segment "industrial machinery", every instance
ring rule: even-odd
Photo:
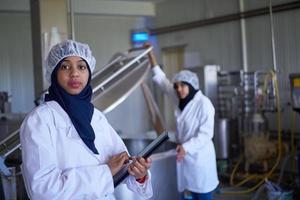
[[[254,72],[234,71],[230,72],[224,71],[218,71],[218,102],[217,107],[218,117],[224,121],[225,118],[228,121],[230,129],[230,141],[231,147],[229,147],[231,153],[231,157],[238,156],[237,152],[242,152],[239,148],[243,143],[242,138],[254,137],[257,135],[260,139],[262,135],[266,134],[268,125],[264,115],[265,112],[276,112],[276,103],[274,93],[274,85],[271,72],[258,71]],[[246,144],[245,149],[248,149],[248,141]],[[220,133],[216,133],[216,138]],[[261,138],[265,141],[265,136]],[[254,158],[255,155],[248,156]]]
[[[252,155],[252,149],[247,145],[253,142],[253,136],[256,142],[269,140],[267,131],[268,129],[268,124],[264,114],[267,112],[276,112],[276,105],[273,72],[264,71],[246,72],[242,70],[238,71],[227,71],[221,70],[220,66],[212,65],[208,65],[203,67],[194,68],[190,69],[198,74],[202,91],[210,98],[216,109],[214,142],[216,149],[216,154],[218,161],[222,161],[237,157],[246,150],[248,159],[252,160],[256,155]],[[248,140],[245,147],[244,139]],[[251,138],[249,143],[249,138]]]
[[[11,149],[3,152],[3,156],[0,157],[0,167],[1,171],[0,176],[0,181],[3,187],[0,187],[0,199],[4,199],[4,194],[3,190],[10,191],[7,193],[15,193],[14,191],[17,185],[17,178],[16,173],[15,175],[16,170],[12,168],[8,169],[7,165],[10,161],[4,159],[12,152],[19,148],[19,144],[16,144],[15,141],[18,141],[18,134],[16,137],[17,130],[23,120],[25,115],[21,113],[11,113],[11,106],[10,97],[7,92],[0,92],[0,143],[4,143],[9,146],[12,145],[14,146]],[[4,146],[0,145],[0,151],[4,150]],[[10,136],[7,135],[10,134]],[[1,181],[2,178],[2,183]]]
[[[238,134],[238,156],[232,154],[228,157],[229,165],[227,171],[223,170],[223,175],[228,176],[230,172],[230,184],[235,187],[239,187],[246,184],[251,187],[238,191],[232,191],[232,188],[223,188],[222,191],[225,194],[243,194],[252,192],[258,189],[257,194],[260,194],[262,190],[266,187],[268,188],[268,195],[274,193],[267,187],[274,184],[267,180],[277,180],[278,186],[284,178],[283,174],[287,165],[288,160],[292,158],[288,152],[287,144],[283,143],[281,129],[281,111],[278,85],[276,73],[274,71],[236,72],[224,72],[220,71],[218,78],[218,96],[219,102],[218,107],[219,116],[229,119],[234,119],[238,122],[237,126]],[[271,138],[268,125],[268,121],[266,117],[265,113],[272,113],[276,115],[277,133],[277,138]],[[225,126],[230,138],[236,131]],[[285,191],[280,188],[280,194],[288,195],[292,195],[292,191]],[[221,133],[215,132],[216,138]],[[290,76],[294,79],[298,79],[294,76]],[[296,81],[290,81],[295,85]],[[280,169],[280,173],[276,170]]]
[[[300,113],[300,73],[296,73],[294,74],[290,74],[290,77],[291,93],[292,107],[295,111]]]
[[[271,140],[269,133],[268,122],[265,116],[266,113],[279,113],[278,104],[278,100],[276,91],[277,85],[275,73],[272,71],[262,71],[246,72],[242,70],[238,71],[227,71],[221,70],[221,67],[209,65],[196,70],[192,70],[198,73],[204,94],[210,98],[216,109],[215,122],[214,144],[216,149],[216,153],[219,177],[230,178],[230,183],[236,186],[240,186],[250,181],[257,183],[253,188],[242,192],[248,192],[258,188],[263,182],[265,177],[268,177],[274,170],[280,160],[281,154],[277,140]],[[258,176],[254,175],[254,170],[256,172],[261,171],[262,175]],[[236,176],[237,172],[241,167],[243,172]],[[277,158],[275,165],[271,164],[270,160],[274,161]],[[243,180],[235,185],[234,180]]]
[[[300,73],[292,73],[294,74],[290,74],[289,79],[290,77],[291,95],[291,97],[292,107],[295,112],[299,112],[297,113],[300,114]],[[292,148],[291,149],[292,155],[297,157],[298,161],[298,179],[300,183],[300,151],[299,149],[297,150],[295,142],[295,129],[296,121],[295,119],[296,117],[294,112],[292,115],[292,121],[291,140],[291,144]]]
[[[93,74],[91,83],[93,90],[92,104],[105,114],[112,110],[129,96],[137,87],[141,86],[144,94],[145,100],[149,110],[155,131],[158,133],[162,133],[165,128],[160,114],[149,89],[144,81],[150,68],[147,53],[152,50],[152,46],[148,48],[137,48],[131,49],[125,52],[114,55],[110,62],[98,71]],[[12,184],[10,180],[15,179],[16,175],[21,175],[19,167],[21,163],[21,159],[20,155],[21,149],[19,138],[19,130],[16,130],[0,141],[0,170],[1,172],[6,194],[5,194],[8,199],[17,199],[17,198],[16,183]],[[169,190],[171,186],[172,191],[177,191],[176,186],[176,172],[175,157],[169,157],[165,159],[157,160],[153,159],[153,167],[150,172],[156,177],[172,177],[170,184],[167,183]],[[140,151],[155,138],[146,138],[144,139],[135,140],[133,139],[124,139],[130,153],[134,155],[138,152],[133,152],[139,147],[138,151]],[[119,199],[128,199],[129,195],[133,199],[139,199],[133,193],[129,194],[130,192],[120,185],[115,192]],[[159,151],[168,150],[171,148],[175,148],[175,144],[169,142],[163,144]],[[172,199],[177,198],[177,194],[168,194],[163,191],[155,193],[166,193],[161,199]],[[159,169],[154,166],[160,166],[162,165],[167,165],[170,167],[163,169]],[[23,190],[21,195],[26,195],[25,189],[23,185]],[[161,190],[165,187],[157,187],[156,190]],[[160,199],[160,196],[155,196],[155,199]],[[130,146],[130,144],[137,144],[139,145]],[[164,179],[165,184],[167,179]],[[158,174],[165,174],[162,176]],[[172,197],[167,196],[172,195]]]
[[[11,104],[9,100],[9,96],[10,97],[7,92],[3,91],[0,91],[0,113],[9,113],[11,109]]]

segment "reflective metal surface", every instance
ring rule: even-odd
[[[216,129],[215,134],[213,139],[216,150],[216,155],[217,159],[228,159],[229,157],[229,143],[230,139],[229,130],[229,120],[225,118],[220,119],[216,120]]]
[[[113,59],[113,61],[93,75],[91,84],[93,89],[93,97],[92,101],[95,107],[96,107],[104,113],[106,113],[110,111],[122,102],[142,83],[146,76],[149,70],[149,66],[147,57],[147,53],[153,48],[146,49],[142,49],[132,50],[124,53]]]
[[[176,162],[175,156],[170,156],[172,157],[168,157],[160,159],[153,159],[151,168],[150,168],[152,180],[153,194],[152,200],[175,200],[180,199],[179,192],[178,194],[177,187]],[[149,139],[122,139],[127,147],[130,154],[132,155],[136,155],[149,144],[153,141]],[[137,195],[130,191],[125,184],[120,184],[115,190],[115,195],[116,199],[121,200],[138,200],[142,199]],[[173,143],[168,141],[161,146],[155,153],[167,151],[176,148],[176,145]]]
[[[11,174],[9,170],[6,165],[7,165],[7,162],[5,162],[6,158],[13,152],[18,152],[17,154],[19,155],[19,151],[15,151],[18,150],[20,146],[19,139],[19,132],[18,128],[23,120],[25,116],[26,115],[20,114],[4,114],[0,116],[0,173],[2,173],[6,176],[12,175]]]

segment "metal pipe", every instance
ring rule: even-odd
[[[241,18],[240,22],[241,28],[241,36],[242,52],[243,69],[246,72],[248,72],[248,55],[247,51],[246,30],[245,18]],[[239,0],[239,3],[240,13],[243,13],[244,11],[244,0]]]
[[[1,145],[5,145],[5,143],[13,137],[17,135],[19,133],[19,129],[16,130],[9,135],[9,136],[4,139],[0,141],[0,148],[1,146]]]
[[[276,52],[275,40],[274,33],[273,15],[272,0],[269,0],[269,5],[270,21],[271,34],[272,48],[272,52],[273,64],[273,68],[276,73],[277,71],[277,67]]]
[[[5,158],[6,158],[16,150],[20,148],[21,146],[21,144],[19,143],[11,149],[6,153],[2,156]]]
[[[74,21],[74,9],[72,0],[69,0],[68,3],[70,11],[70,24],[71,36],[70,34],[71,38],[69,39],[75,40],[75,36]]]

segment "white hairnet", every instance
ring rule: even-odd
[[[71,40],[66,40],[53,46],[49,52],[49,53],[46,59],[46,78],[50,83],[51,81],[51,75],[53,71],[59,62],[63,59],[70,56],[78,56],[85,60],[87,63],[92,73],[95,67],[96,61],[92,54],[92,52],[87,44],[82,43]]]
[[[197,76],[196,73],[194,73],[188,70],[182,70],[173,77],[173,83],[177,82],[181,82],[183,81],[188,83],[192,86],[193,86],[194,89],[198,90],[199,88],[199,81]]]

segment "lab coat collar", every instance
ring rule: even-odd
[[[75,128],[72,123],[70,118],[68,115],[60,105],[55,101],[49,101],[45,103],[59,114],[59,118],[54,118],[54,119],[55,126],[62,128],[69,128],[69,129],[66,133],[67,137],[77,140],[81,140],[80,136],[78,135],[77,131],[71,130]],[[80,141],[80,143],[82,142],[84,141]]]
[[[58,113],[59,113],[59,117],[57,120],[55,117],[55,122],[54,120],[55,126],[59,127],[63,127],[70,126],[72,123],[70,117],[68,115],[59,104],[55,101],[49,101],[44,103],[49,106],[49,107],[53,109]]]
[[[80,137],[71,121],[70,117],[68,115],[60,105],[55,101],[49,101],[44,103],[57,112],[55,119],[54,117],[54,123],[56,127],[65,128],[69,130],[67,131],[66,132],[66,136],[71,139],[75,141],[81,145],[91,154],[99,161],[101,160],[100,157],[100,155],[94,154],[85,144]],[[93,122],[93,117],[92,120]],[[97,140],[97,135],[96,138]]]

